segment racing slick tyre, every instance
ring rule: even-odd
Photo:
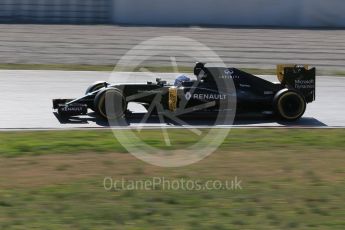
[[[85,91],[85,95],[86,95],[93,92],[98,90],[102,88],[106,85],[107,85],[107,83],[103,81],[99,81],[95,82],[87,88],[86,93]]]
[[[274,100],[274,107],[276,115],[280,118],[287,121],[292,121],[297,120],[302,117],[306,109],[306,104],[307,104],[303,96],[299,92],[289,89],[284,89],[282,90],[281,90],[275,95]]]
[[[88,87],[85,93],[86,96],[88,94],[96,91],[99,90],[104,87],[107,83],[103,81],[98,81],[94,83]],[[92,104],[88,107],[93,111],[95,111],[94,105]]]
[[[94,100],[94,104],[95,112],[100,116],[103,118],[110,120],[118,119],[124,116],[125,112],[127,109],[127,105],[126,100],[121,90],[114,88],[105,88],[105,89],[98,92]]]
[[[97,81],[91,85],[86,89],[85,94],[85,95],[96,91],[103,88],[106,84],[107,86],[107,82],[103,81]]]

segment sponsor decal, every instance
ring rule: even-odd
[[[234,75],[234,70],[232,69],[225,69],[224,71],[224,75],[220,75],[219,78],[222,79],[238,79],[241,78],[237,75]]]
[[[239,79],[240,77],[236,75],[237,76],[224,75],[219,76],[220,79]]]
[[[297,79],[296,81],[295,79],[295,88],[298,89],[314,89],[315,87],[315,81],[313,79],[307,80],[301,80]]]
[[[245,84],[240,84],[240,87],[250,88],[252,86]]]
[[[193,99],[200,100],[223,100],[227,99],[227,95],[225,94],[192,94],[189,92],[188,91],[185,95],[186,100],[189,100],[193,98]]]
[[[224,72],[226,75],[231,75],[229,76],[233,75],[234,71],[231,69],[225,69]]]
[[[83,110],[83,108],[81,107],[65,107],[61,109],[62,111],[69,112],[82,112]]]
[[[273,93],[273,91],[264,91],[264,95],[272,95]]]
[[[224,95],[220,94],[194,94],[193,97],[194,99],[203,100],[225,100],[227,97],[227,95],[223,94]]]

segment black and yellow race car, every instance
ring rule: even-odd
[[[315,68],[308,69],[306,65],[278,65],[277,72],[279,82],[274,83],[235,68],[208,67],[203,63],[196,63],[194,70],[195,79],[193,80],[185,76],[177,78],[173,85],[159,79],[154,82],[148,82],[144,84],[112,84],[105,82],[96,82],[87,89],[85,95],[76,99],[53,99],[53,108],[63,117],[85,115],[91,110],[104,119],[115,119],[122,118],[131,113],[127,108],[128,103],[133,102],[142,104],[147,110],[150,116],[158,115],[177,116],[192,115],[196,117],[203,114],[217,114],[230,112],[238,115],[250,113],[257,113],[271,116],[289,121],[296,120],[302,117],[306,109],[307,104],[315,101]]]

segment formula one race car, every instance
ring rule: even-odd
[[[167,113],[179,116],[187,113],[196,115],[204,113],[218,113],[222,111],[232,110],[239,114],[256,112],[266,115],[271,115],[281,119],[291,121],[299,119],[305,112],[307,103],[315,101],[315,68],[310,69],[304,65],[278,65],[277,71],[279,83],[273,83],[235,68],[206,67],[204,63],[197,63],[194,68],[195,81],[183,76],[176,79],[175,84],[170,84],[158,78],[155,83],[149,82],[142,84],[118,84],[112,85],[106,82],[96,82],[87,89],[85,95],[77,99],[53,99],[53,107],[61,117],[68,117],[87,114],[89,109],[94,111],[99,116],[106,119],[116,119],[125,117],[129,112],[126,107],[130,101],[142,104],[152,116]],[[235,102],[235,108],[227,108],[232,104],[227,102]]]

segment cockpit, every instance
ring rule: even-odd
[[[205,64],[200,62],[197,62],[194,68],[194,74],[197,79],[195,80],[193,80],[189,77],[185,75],[181,75],[176,77],[174,84],[174,86],[178,87],[181,86],[192,86],[193,84],[196,80],[202,83],[205,79],[206,73],[204,72],[204,68]]]

